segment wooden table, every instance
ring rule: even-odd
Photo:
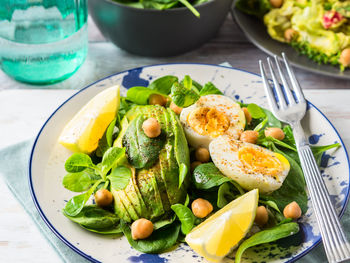
[[[88,58],[84,64],[74,76],[63,82],[49,86],[32,86],[16,82],[0,71],[0,148],[34,137],[43,123],[56,107],[76,91],[71,89],[79,89],[90,83],[108,75],[127,69],[145,65],[172,62],[197,62],[217,64],[227,61],[234,67],[241,68],[253,72],[258,73],[257,61],[267,56],[249,42],[229,16],[216,37],[198,49],[180,56],[164,58],[152,58],[133,55],[119,49],[110,43],[106,42],[94,25],[89,20],[89,37],[90,41]],[[34,225],[29,217],[8,190],[4,183],[0,181],[0,262],[62,262],[50,247]],[[306,97],[318,107],[331,120],[342,136],[346,145],[350,145],[350,90],[344,90],[349,86],[349,82],[320,76],[310,73],[296,70],[298,77],[305,91]]]

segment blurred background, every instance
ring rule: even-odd
[[[135,55],[121,49],[105,39],[90,16],[88,18],[88,51],[86,60],[73,76],[61,82],[55,84],[43,86],[30,85],[18,82],[9,77],[2,71],[0,71],[0,90],[9,89],[20,89],[24,88],[37,89],[47,88],[54,89],[80,89],[91,83],[114,73],[140,66],[163,63],[190,62],[217,64],[227,62],[234,67],[253,72],[259,74],[258,59],[265,59],[267,55],[250,42],[229,13],[224,22],[215,36],[205,43],[191,51],[176,56],[154,57]],[[349,84],[348,80],[344,80],[332,78],[296,69],[300,81],[303,81],[303,88],[312,88],[323,89],[328,88],[341,89],[348,88]]]

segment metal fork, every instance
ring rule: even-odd
[[[307,103],[302,90],[288,61],[285,54],[282,54],[283,59],[288,76],[285,76],[277,57],[278,56],[274,56],[275,64],[282,82],[283,86],[280,85],[275,74],[273,63],[270,58],[267,58],[268,65],[274,85],[274,89],[270,85],[266,75],[263,62],[260,59],[259,64],[265,90],[269,104],[274,115],[280,120],[289,124],[292,128],[300,160],[305,177],[307,185],[322,238],[326,254],[329,262],[341,262],[350,261],[350,245],[340,224],[338,217],[329,197],[328,192],[306,138],[300,122],[306,112]],[[293,92],[290,86],[286,79],[288,78],[293,90]]]

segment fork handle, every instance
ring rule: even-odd
[[[292,126],[295,139],[301,164],[305,177],[306,182],[309,192],[318,224],[329,263],[350,261],[350,245],[346,238],[333,205],[330,199],[329,194],[318,167],[310,147],[305,138],[303,130],[299,122],[292,125]]]

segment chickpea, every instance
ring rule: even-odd
[[[263,206],[259,206],[257,209],[256,214],[255,221],[258,225],[262,226],[266,224],[268,222],[268,218],[269,218],[267,209]]]
[[[240,139],[241,141],[249,143],[256,144],[256,143],[258,139],[259,133],[256,131],[251,130],[247,130],[245,131],[241,134]]]
[[[199,218],[203,218],[210,214],[213,210],[213,208],[212,204],[208,201],[204,199],[200,198],[197,199],[193,201],[191,206],[193,214],[197,217]]]
[[[350,66],[350,48],[347,48],[342,51],[340,56],[339,61],[342,65],[346,67],[349,66]]]
[[[202,162],[200,163],[205,163],[209,161],[210,157],[210,153],[209,152],[206,148],[201,147],[196,149],[195,154],[196,160]]]
[[[153,224],[151,221],[144,218],[140,218],[132,223],[131,227],[131,231],[132,237],[134,240],[140,239],[144,239],[148,237],[152,234],[153,230]]]
[[[165,106],[167,102],[167,99],[163,96],[159,94],[152,94],[151,96],[150,94],[149,100],[149,104],[152,105],[156,105]]]
[[[270,0],[270,5],[271,3],[272,7],[276,8],[280,8],[282,6],[283,2],[283,0]]]
[[[297,36],[298,32],[295,30],[291,28],[287,29],[284,32],[284,37],[287,42],[291,42],[293,39],[294,38]]]
[[[110,205],[113,201],[113,196],[110,191],[109,191],[106,189],[99,189],[95,194],[95,201],[98,206],[103,207]]]
[[[285,137],[285,135],[282,129],[275,127],[277,128],[267,128],[265,131],[265,136],[268,137],[270,136],[278,140],[283,140]]]
[[[180,114],[183,108],[182,108],[178,106],[173,102],[171,102],[170,107],[178,116]]]
[[[246,107],[243,107],[242,109],[244,113],[247,124],[248,123],[249,125],[252,119],[252,116],[251,115]]]
[[[158,137],[161,133],[161,127],[157,120],[158,119],[152,118],[148,118],[150,119],[145,120],[142,125],[142,128],[144,132],[149,138],[153,138]]]
[[[302,212],[300,207],[297,202],[294,201],[292,202],[286,206],[285,207],[283,211],[284,216],[287,218],[297,219],[301,216]]]
[[[191,163],[191,171],[193,172],[197,166],[200,166],[198,165],[203,164],[199,161],[195,161]]]

